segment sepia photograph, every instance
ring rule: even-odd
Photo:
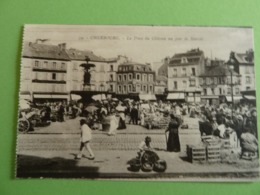
[[[68,178],[108,180],[195,181],[231,182],[259,180],[259,162],[254,51],[254,42],[253,27],[175,26],[73,25],[46,25],[24,24],[20,72],[19,107],[17,126],[16,157],[16,178]]]

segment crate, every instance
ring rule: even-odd
[[[225,149],[230,149],[231,147],[230,140],[228,139],[221,139],[221,147]]]
[[[207,146],[207,160],[209,163],[213,163],[220,162],[221,160],[221,154],[220,156],[221,149],[221,145],[219,145],[209,146],[211,145]]]
[[[207,145],[213,146],[214,145],[218,145],[220,143],[220,139],[215,137],[211,135],[207,136],[201,136],[202,142],[206,144]]]
[[[186,149],[187,155],[189,162],[194,163],[205,163],[206,161],[206,150],[205,146],[199,146],[187,145],[187,151]]]

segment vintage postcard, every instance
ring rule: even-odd
[[[194,181],[253,181],[259,179],[259,158],[257,120],[253,29],[248,27],[217,27],[129,26],[53,25],[24,25],[19,98],[19,114],[17,130],[16,178],[66,178],[147,180]]]

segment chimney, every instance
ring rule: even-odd
[[[57,45],[59,46],[59,47],[61,51],[65,51],[66,47],[66,43],[62,43]]]

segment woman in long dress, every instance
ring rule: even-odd
[[[180,152],[180,143],[178,131],[180,124],[181,124],[180,119],[173,114],[171,114],[171,121],[169,123],[168,127],[165,132],[169,132],[167,143],[167,151],[174,152]]]
[[[110,125],[108,133],[108,135],[116,135],[116,133],[118,126],[118,119],[117,119],[114,111],[111,111],[110,120]]]

